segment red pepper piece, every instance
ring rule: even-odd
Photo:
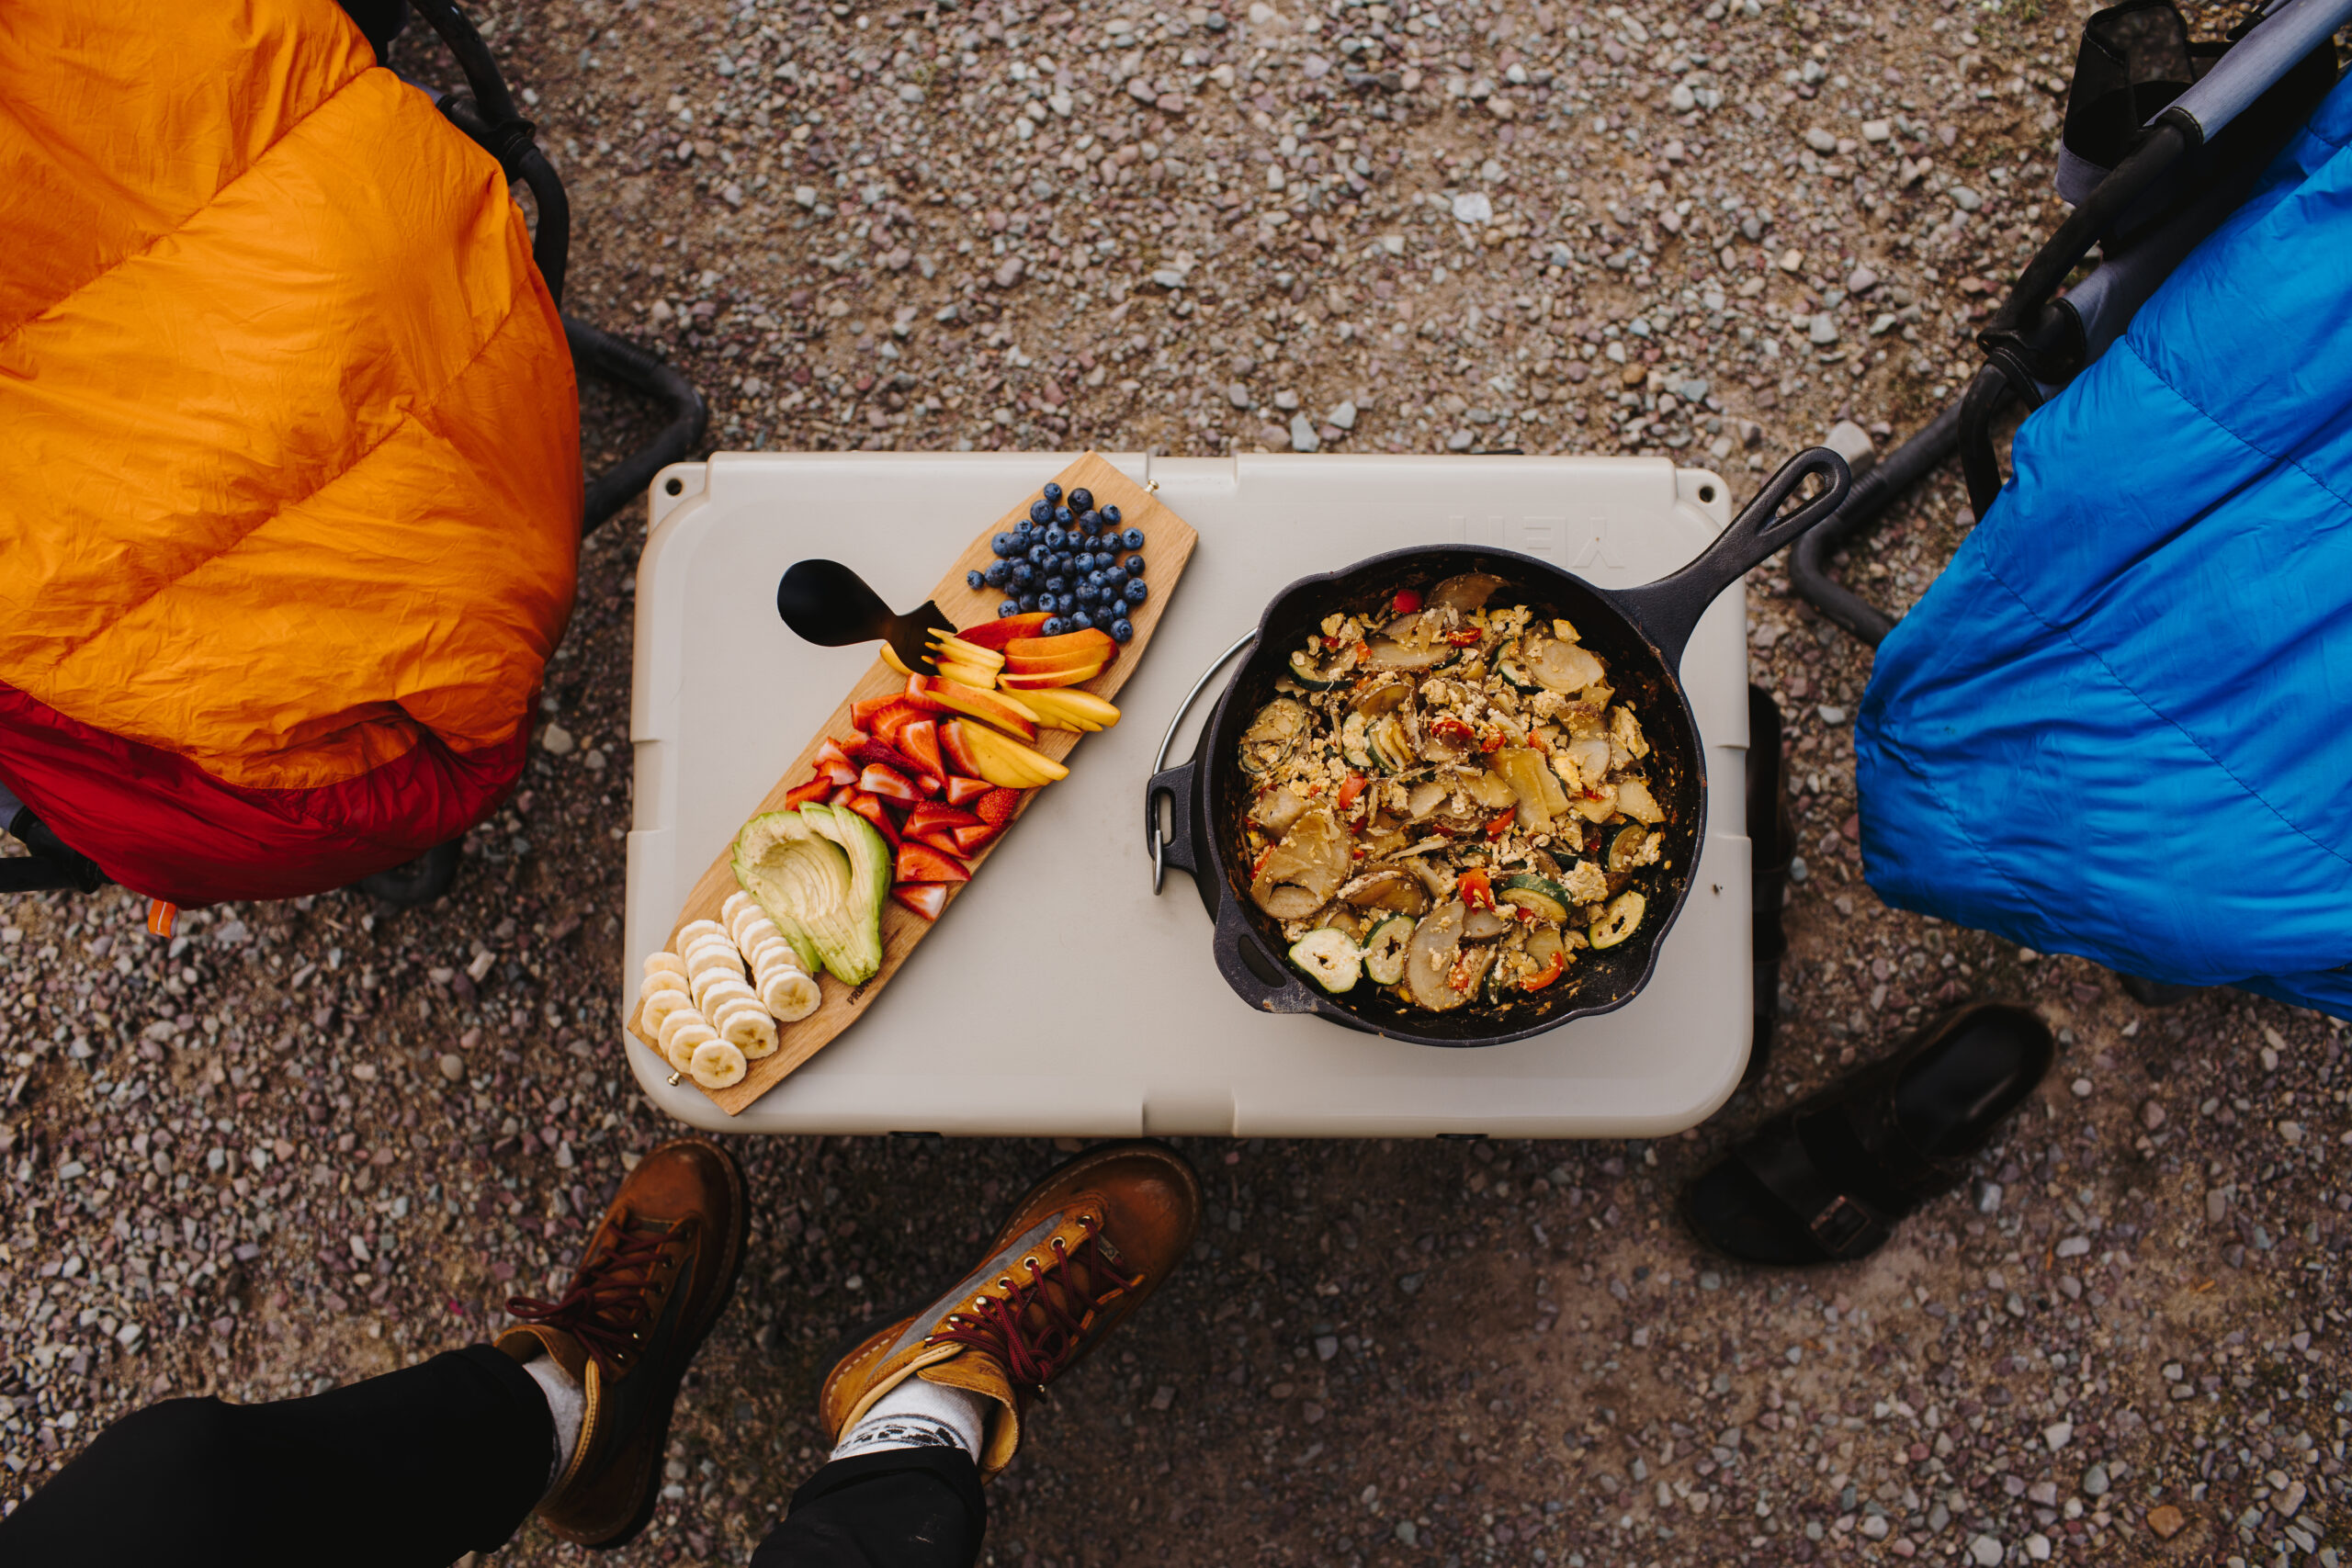
[[[1394,607],[1396,614],[1409,614],[1419,610],[1423,604],[1423,597],[1418,590],[1405,589],[1397,592],[1394,600]]]
[[[1558,979],[1566,967],[1566,954],[1564,951],[1553,953],[1546,967],[1521,981],[1521,989],[1532,991],[1544,988]]]
[[[1495,907],[1488,874],[1483,869],[1474,869],[1462,873],[1457,884],[1457,892],[1465,904],[1473,908],[1491,909]]]

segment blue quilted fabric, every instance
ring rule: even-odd
[[[1944,573],[1880,649],[1856,733],[1865,869],[1887,902],[2153,978],[2199,986],[2230,984],[2352,1018],[2352,78],[2346,79],[2273,164],[2254,197],[2178,268],[2105,355],[2022,425],[2012,456],[2015,475]]]

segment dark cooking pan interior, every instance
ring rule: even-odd
[[[1260,639],[1227,687],[1193,761],[1204,793],[1201,823],[1209,863],[1201,874],[1221,877],[1223,896],[1246,912],[1262,952],[1244,953],[1253,972],[1272,986],[1288,979],[1311,992],[1323,1016],[1383,1034],[1441,1046],[1498,1043],[1624,1004],[1646,983],[1664,935],[1676,918],[1695,861],[1705,814],[1703,758],[1678,672],[1604,594],[1548,563],[1510,551],[1434,545],[1376,557],[1336,574],[1302,580],[1283,591],[1267,609]],[[1374,611],[1404,588],[1428,589],[1447,577],[1489,571],[1506,583],[1487,602],[1495,608],[1528,604],[1541,618],[1566,618],[1606,665],[1616,700],[1633,705],[1652,749],[1645,772],[1665,815],[1663,864],[1634,884],[1648,900],[1642,926],[1615,949],[1580,952],[1559,982],[1499,1011],[1469,1005],[1449,1013],[1403,1005],[1367,979],[1339,997],[1323,993],[1288,966],[1281,925],[1250,900],[1241,823],[1254,793],[1237,763],[1238,739],[1255,715],[1273,698],[1290,656],[1329,614]]]

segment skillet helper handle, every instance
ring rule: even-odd
[[[1284,968],[1285,984],[1272,985],[1261,978],[1250,964],[1244,949],[1256,939],[1250,920],[1236,900],[1227,897],[1220,904],[1213,942],[1214,958],[1222,976],[1239,997],[1257,1010],[1279,1015],[1313,1013],[1316,1010],[1316,998],[1302,978]]]
[[[1161,889],[1166,866],[1173,866],[1198,879],[1199,874],[1192,834],[1192,809],[1194,763],[1189,762],[1153,774],[1147,786],[1147,842],[1153,859],[1153,890],[1156,896]],[[1172,827],[1164,837],[1159,829],[1159,804],[1164,798],[1170,802]]]
[[[1781,467],[1727,527],[1699,557],[1668,577],[1611,595],[1657,647],[1669,668],[1677,668],[1690,636],[1711,604],[1747,572],[1839,510],[1852,488],[1851,474],[1844,458],[1832,449],[1817,446],[1799,453]],[[1822,479],[1823,492],[1793,512],[1782,512],[1809,478]]]

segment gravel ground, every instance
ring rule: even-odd
[[[1869,663],[1765,570],[1750,584],[1757,672],[1789,709],[1806,874],[1792,891],[1785,1040],[1769,1074],[1706,1128],[1653,1144],[1189,1144],[1215,1198],[1196,1262],[1047,1406],[995,1506],[989,1562],[1032,1568],[1142,1562],[1629,1565],[1924,1558],[1961,1562],[2338,1562],[2349,1419],[2336,1279],[2352,1230],[2342,1024],[2228,992],[2143,1010],[2098,970],[1883,908],[1860,879],[1848,722]],[[1845,418],[1899,436],[1954,393],[1969,321],[2059,212],[2046,183],[2075,18],[2035,6],[1418,6],[898,9],[582,1],[483,13],[572,190],[574,310],[661,346],[712,393],[717,446],[1662,451],[1741,479]],[[474,835],[458,894],[429,913],[391,913],[351,895],[192,913],[164,945],[127,897],[14,901],[0,916],[0,1508],[12,1506],[115,1416],[172,1393],[279,1399],[385,1370],[486,1333],[508,1292],[555,1287],[627,1160],[664,1134],[615,1061],[631,577],[642,524],[625,518],[591,543],[573,629],[549,677],[545,743],[510,808]],[[683,1399],[664,1507],[621,1562],[740,1562],[816,1456],[814,1387],[846,1336],[952,1275],[1053,1147],[837,1138],[741,1144],[762,1198],[746,1284]],[[1779,1275],[1713,1262],[1679,1228],[1671,1198],[1746,1125],[1962,995],[2028,998],[2064,1032],[2061,1066],[1979,1171],[1863,1265]],[[1848,570],[1885,604],[1916,597],[1968,525],[1949,474],[1900,510]],[[592,457],[643,436],[643,415],[591,392]],[[522,1563],[571,1557],[534,1526],[503,1556]],[[557,1073],[516,1047],[552,1037],[571,1059]]]

